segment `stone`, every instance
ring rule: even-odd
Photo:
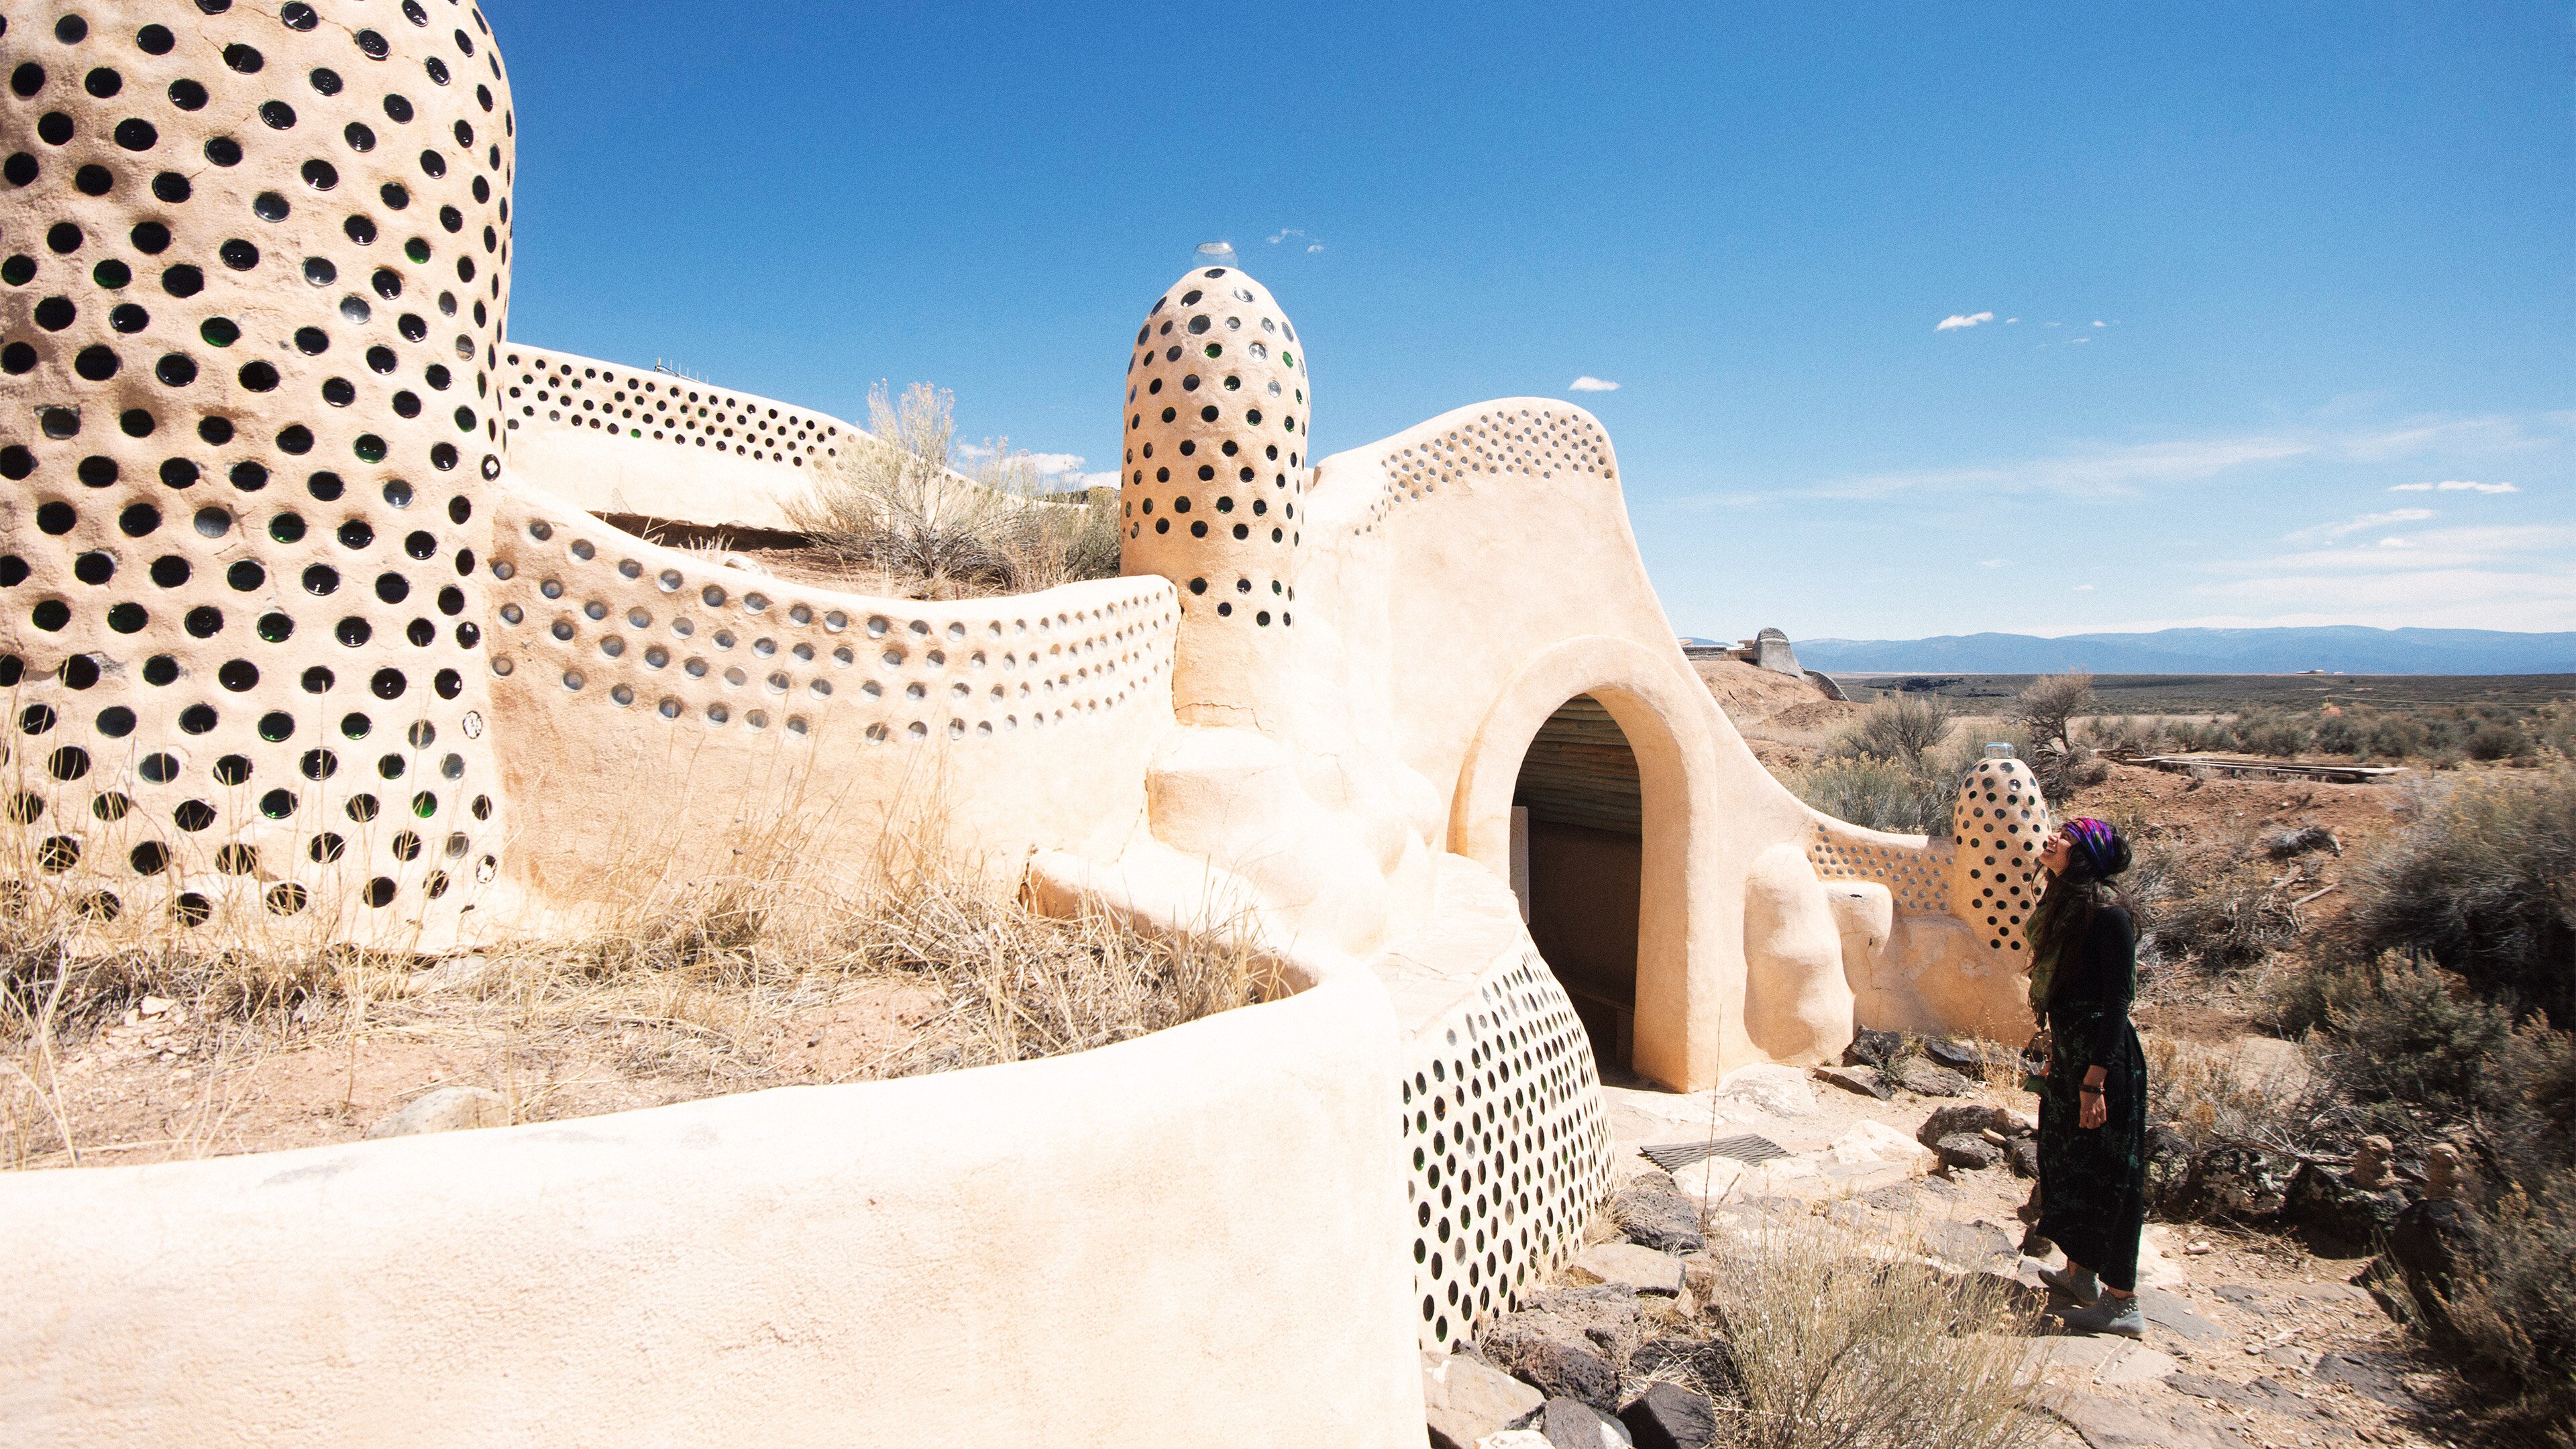
[[[2016,1177],[2035,1180],[2039,1171],[2039,1153],[2035,1137],[2014,1138],[2006,1144],[2005,1151],[2008,1166]]]
[[[2003,1151],[1980,1135],[1955,1133],[1938,1140],[1933,1146],[1943,1166],[1951,1169],[1982,1170],[1996,1166],[2003,1161]]]
[[[2191,1153],[2188,1141],[2165,1125],[2150,1125],[2144,1146],[2145,1194],[2151,1214],[2171,1215],[2183,1209],[2190,1182]]]
[[[2147,1322],[2194,1343],[2206,1343],[2224,1340],[2228,1335],[2224,1329],[2193,1311],[2185,1300],[2172,1292],[2142,1284],[2138,1290],[2142,1313]]]
[[[2427,1196],[2452,1201],[2474,1200],[2476,1196],[2474,1170],[2458,1146],[2450,1143],[2439,1143],[2429,1150],[2426,1161]]]
[[[1632,1441],[1624,1425],[1587,1404],[1569,1397],[1552,1397],[1545,1402],[1539,1426],[1546,1441],[1554,1449],[1628,1449]]]
[[[1721,1338],[1664,1337],[1648,1342],[1637,1351],[1631,1362],[1631,1371],[1638,1375],[1671,1381],[1717,1399],[1741,1399],[1743,1392],[1743,1373],[1730,1344]]]
[[[1606,1283],[1546,1290],[1533,1296],[1528,1307],[1571,1323],[1617,1368],[1624,1370],[1645,1336],[1643,1312],[1635,1293],[1624,1286]]]
[[[1817,1077],[1850,1091],[1884,1101],[1893,1098],[1894,1090],[1877,1069],[1869,1067],[1820,1067],[1813,1070]]]
[[[1660,1171],[1638,1175],[1612,1196],[1611,1211],[1631,1242],[1662,1253],[1687,1254],[1706,1247],[1699,1209],[1669,1175]]]
[[[2282,1218],[2324,1238],[2353,1246],[2367,1246],[2383,1239],[2392,1229],[2409,1201],[2404,1191],[2393,1188],[2377,1191],[2367,1190],[2354,1181],[2354,1173],[2311,1162],[2299,1166],[2284,1195]]]
[[[2277,1380],[2265,1376],[2241,1385],[2196,1371],[2173,1373],[2166,1381],[2168,1386],[2179,1393],[2244,1410],[2260,1410],[2300,1419],[2313,1426],[2330,1425],[2338,1421]]]
[[[2387,1238],[2383,1260],[2397,1270],[2398,1284],[2383,1286],[2373,1283],[2372,1293],[2392,1315],[2404,1321],[2408,1305],[2398,1300],[2410,1296],[2432,1338],[2447,1345],[2458,1337],[2445,1302],[2455,1291],[2459,1281],[2473,1271],[2484,1229],[2471,1210],[2451,1199],[2428,1198],[2415,1202],[2400,1213]]]
[[[1939,1160],[1934,1153],[1892,1127],[1872,1120],[1864,1120],[1857,1123],[1827,1148],[1823,1155],[1828,1163],[1841,1166],[1890,1164],[1915,1173],[1929,1171]]]
[[[2343,848],[2331,830],[2321,825],[2310,824],[2301,827],[2276,829],[2265,836],[2263,843],[2267,855],[2273,860],[2284,860],[2322,849],[2340,857]]]
[[[2279,1216],[2287,1189],[2298,1165],[2293,1159],[2257,1148],[2231,1144],[2210,1148],[2193,1159],[2184,1198],[2202,1213],[2245,1220],[2261,1220]]]
[[[1423,1383],[1429,1439],[1435,1449],[1470,1449],[1490,1435],[1531,1424],[1539,1412],[1545,1397],[1519,1380],[1473,1357],[1424,1353]]]
[[[2394,1177],[2391,1167],[2393,1144],[2385,1135],[2365,1135],[2356,1146],[2348,1174],[2350,1184],[2366,1191],[2381,1191],[2392,1185]]]
[[[1554,1449],[1543,1433],[1533,1429],[1501,1431],[1476,1442],[1472,1449]]]
[[[2389,1407],[2412,1411],[2419,1407],[2415,1398],[2406,1388],[2396,1372],[2375,1362],[2352,1354],[2331,1353],[2322,1356],[2311,1372],[2316,1381],[2343,1386],[2362,1396]]]
[[[2019,1257],[2012,1237],[1993,1225],[1985,1223],[1938,1222],[1925,1227],[1920,1238],[1926,1252],[1964,1270],[1973,1270],[1993,1266],[2009,1270]]]
[[[1958,1134],[1971,1134],[1992,1130],[2007,1138],[2030,1136],[2035,1129],[2028,1119],[2005,1108],[1979,1102],[1949,1103],[1934,1110],[1917,1129],[1915,1139],[1927,1147],[1936,1146],[1941,1138]]]
[[[1934,1063],[1919,1055],[1907,1055],[1883,1067],[1882,1073],[1893,1086],[1925,1096],[1954,1097],[1968,1095],[1974,1088],[1974,1083],[1961,1073]]]
[[[2120,1388],[2161,1381],[2176,1372],[2180,1365],[2172,1356],[2138,1343],[2126,1343],[2094,1373],[2093,1384],[2105,1388]]]
[[[2221,1424],[2210,1416],[2171,1399],[2157,1403],[2153,1409],[2131,1401],[2085,1393],[2059,1393],[2043,1397],[2043,1406],[2063,1420],[2093,1449],[2241,1449],[2243,1441],[2225,1433]]]
[[[1714,1402],[1707,1397],[1666,1381],[1651,1384],[1620,1411],[1620,1417],[1637,1449],[1705,1449],[1717,1440],[1717,1420]]]
[[[466,1087],[445,1087],[428,1092],[375,1123],[365,1135],[372,1139],[510,1125],[511,1114],[507,1099],[489,1089]]]
[[[1730,1073],[1715,1091],[1718,1097],[1746,1104],[1775,1116],[1797,1118],[1816,1116],[1820,1111],[1804,1075],[1795,1068],[1759,1062]]]
[[[147,995],[141,999],[138,1009],[140,1016],[146,1018],[156,1018],[168,1013],[176,1003],[170,999]]]
[[[1842,1065],[1849,1067],[1875,1067],[1890,1061],[1902,1051],[1903,1039],[1897,1032],[1863,1029],[1856,1033],[1854,1040],[1843,1052]]]
[[[1619,1388],[1619,1370],[1579,1326],[1549,1313],[1524,1313],[1505,1318],[1488,1328],[1478,1346],[1487,1358],[1548,1396],[1574,1397],[1597,1407],[1615,1407]]]
[[[1989,1063],[1999,1060],[2010,1061],[2018,1054],[1986,1043],[1951,1039],[1931,1039],[1922,1044],[1923,1053],[1937,1064],[1971,1075],[1980,1075]]]
[[[1577,1256],[1566,1270],[1567,1276],[1579,1282],[1614,1284],[1628,1288],[1641,1295],[1675,1296],[1683,1290],[1685,1279],[1683,1264],[1679,1258],[1629,1241],[1596,1245]]]

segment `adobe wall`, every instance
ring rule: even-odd
[[[782,1089],[573,1121],[156,1166],[10,1174],[0,1201],[16,1249],[9,1312],[0,1316],[0,1440],[51,1445],[401,1446],[904,1442],[965,1446],[1208,1444],[1419,1449],[1424,1413],[1406,1289],[1413,1234],[1394,1133],[1398,1033],[1374,982],[1352,978],[1079,1056],[878,1084]]]

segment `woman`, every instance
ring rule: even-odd
[[[2040,1233],[2066,1252],[2066,1267],[2041,1276],[2081,1305],[2060,1315],[2070,1329],[2142,1338],[2144,1321],[2136,1295],[2136,1269],[2144,1218],[2145,1061],[2128,1013],[2136,988],[2134,917],[2112,881],[2130,865],[2130,848],[2113,827],[2097,819],[2075,818],[2051,836],[2040,856],[2052,878],[2030,923],[2035,994],[2044,994],[2051,1059],[2040,1101]]]

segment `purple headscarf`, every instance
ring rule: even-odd
[[[2092,817],[2077,817],[2066,822],[2065,827],[2077,848],[2081,850],[2096,879],[2109,879],[2125,867],[2125,853],[2116,829],[2106,822]]]

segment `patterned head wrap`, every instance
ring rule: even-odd
[[[2065,828],[2077,850],[2081,853],[2094,878],[2107,880],[2125,870],[2130,862],[2129,848],[2113,826],[2097,818],[2077,817],[2066,822]]]

